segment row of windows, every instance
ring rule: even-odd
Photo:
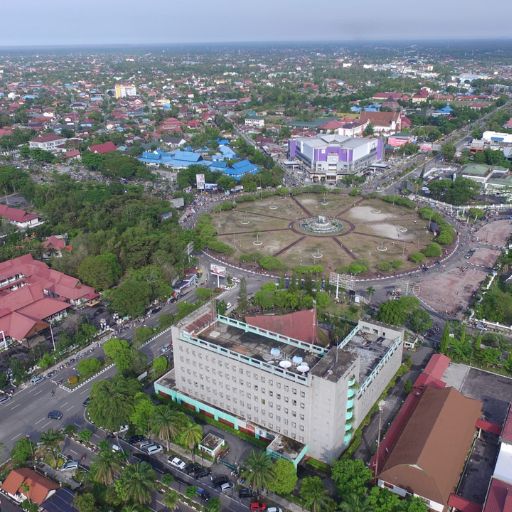
[[[233,373],[218,371],[213,367],[199,363],[193,359],[185,358],[180,355],[180,361],[186,365],[198,368],[205,374],[205,378],[209,383],[210,374],[225,380],[230,380],[235,383],[236,382],[248,389],[253,389],[255,392],[260,390],[264,395],[267,389],[260,385],[258,381],[263,384],[267,382],[270,387],[275,386],[276,389],[285,391],[283,393],[290,393],[305,398],[306,394],[304,390],[299,390],[297,387],[282,383],[278,381],[274,382],[272,378],[267,379],[266,377],[250,371],[240,368],[239,374],[243,375],[245,372],[245,376],[253,380],[246,380],[236,377],[236,366],[232,366]],[[191,370],[187,368],[187,373],[191,375]],[[273,391],[269,391],[269,396],[273,396]],[[214,384],[216,381],[212,377]]]

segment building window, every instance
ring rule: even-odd
[[[297,402],[294,398],[292,401],[292,404],[293,406],[297,406]]]
[[[285,403],[288,403],[289,402],[289,398],[290,397],[286,396],[284,398]]]
[[[303,404],[301,401],[300,406],[300,408],[303,409],[305,408],[304,402]]]
[[[281,394],[278,393],[276,396],[276,397],[279,401],[281,398]]]
[[[292,422],[292,428],[296,428],[296,422]]]
[[[273,395],[273,391],[269,391],[269,396],[272,397]]]
[[[288,408],[284,408],[284,411],[287,415],[289,411]]]
[[[299,416],[301,420],[304,420],[304,415],[302,414]]]
[[[301,424],[299,428],[300,430],[301,431],[303,432],[304,430],[304,426],[302,425]]]
[[[305,398],[305,392],[303,391],[302,390],[300,394],[301,398]]]
[[[279,405],[276,405],[276,410],[280,411],[281,409],[281,405],[277,404]]]
[[[265,399],[261,399],[262,406],[263,405],[265,405],[266,401],[265,403]]]
[[[296,388],[292,388],[292,394],[295,395],[297,394],[297,389]]]

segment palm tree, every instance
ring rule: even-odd
[[[177,507],[179,503],[179,495],[176,491],[172,490],[169,490],[164,496],[163,502],[166,507],[171,510],[175,510]]]
[[[150,503],[152,498],[152,493],[155,488],[156,482],[156,474],[149,464],[143,462],[135,464],[130,464],[125,467],[121,475],[120,481],[122,487],[124,500],[132,503],[144,505]]]
[[[264,452],[258,452],[252,451],[245,461],[245,468],[243,474],[248,484],[255,490],[259,491],[267,488],[274,477],[273,462],[269,455]]]
[[[181,432],[180,437],[182,441],[192,452],[195,458],[195,448],[198,443],[202,440],[203,436],[203,432],[201,426],[195,423],[189,422],[183,427],[183,429]]]
[[[169,443],[179,435],[186,421],[186,416],[182,413],[171,409],[165,406],[158,406],[152,421],[151,430],[159,439],[166,442],[167,448],[169,451]]]
[[[372,512],[372,507],[368,504],[368,500],[359,494],[352,493],[347,495],[343,501],[339,506],[339,510],[342,512]]]
[[[300,494],[304,501],[308,509],[312,512],[324,512],[332,509],[333,505],[333,500],[328,496],[327,491],[322,481],[319,477],[307,477],[303,479],[300,490]]]
[[[40,442],[39,451],[41,455],[48,463],[52,468],[56,468],[59,460],[60,446],[61,442],[64,440],[64,436],[61,432],[51,429],[47,431],[42,433],[40,438]]]
[[[90,471],[93,481],[107,486],[113,483],[117,474],[118,474],[121,469],[121,455],[112,451],[109,446],[102,448],[91,465]]]

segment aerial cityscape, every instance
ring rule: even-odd
[[[391,6],[368,0],[351,5],[329,1],[262,0],[256,6],[231,0],[90,2],[73,8],[66,0],[29,1],[0,6],[0,512],[429,512],[512,512],[512,42],[510,31],[512,3],[496,0],[492,7],[472,0],[418,4],[398,0]]]

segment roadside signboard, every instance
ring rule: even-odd
[[[221,277],[226,277],[226,267],[215,264],[212,263],[210,266],[210,270],[212,275],[215,275]]]
[[[196,174],[196,185],[198,190],[204,190],[205,188],[205,175],[203,174]]]

